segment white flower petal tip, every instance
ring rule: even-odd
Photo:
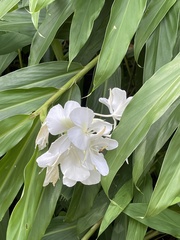
[[[44,187],[48,185],[50,183],[54,184],[53,185],[54,187],[56,183],[59,179],[59,169],[58,165],[54,165],[56,166],[48,167],[47,166],[46,173],[46,174],[43,185]]]
[[[38,149],[41,150],[42,150],[47,146],[48,142],[49,133],[48,128],[46,122],[44,122],[41,127],[36,139],[35,144],[37,147],[38,145]]]
[[[112,88],[114,89],[110,89],[110,95],[108,99],[104,98],[100,98],[99,101],[100,102],[104,104],[108,107],[109,111],[114,119],[119,121],[120,120],[125,109],[129,103],[132,98],[133,97],[128,97],[127,99],[126,91],[122,90],[118,88]]]

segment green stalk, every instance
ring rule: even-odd
[[[22,50],[18,49],[18,54],[19,60],[20,68],[23,68],[23,63],[22,58],[21,51]]]
[[[32,117],[34,118],[39,115],[43,115],[42,116],[43,119],[45,114],[46,115],[47,110],[50,105],[56,100],[65,92],[70,88],[71,88],[73,84],[77,83],[86,73],[96,65],[98,58],[98,56],[97,56],[90,62],[81,70],[73,77],[62,87],[50,98],[38,109],[33,113],[32,112]]]
[[[90,228],[90,229],[84,236],[81,240],[88,240],[94,233],[99,227],[101,223],[102,220],[101,220],[98,222]]]

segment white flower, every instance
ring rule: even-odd
[[[36,139],[35,143],[36,147],[37,145],[40,151],[41,150],[45,148],[47,146],[48,142],[49,133],[48,128],[45,120],[41,127]]]
[[[59,163],[61,155],[69,148],[70,144],[70,142],[66,135],[63,135],[52,143],[48,151],[43,154],[39,157],[38,157],[36,161],[39,167],[43,168],[47,168],[46,172],[46,176],[44,181],[43,186],[45,186],[52,182],[54,186],[55,182],[56,183],[59,177]]]
[[[126,107],[129,103],[132,98],[133,97],[128,97],[127,99],[126,91],[122,90],[118,88],[114,88],[111,90],[110,88],[110,95],[108,99],[104,98],[100,98],[99,101],[107,106],[110,112],[112,117],[117,120],[120,120],[124,111]]]
[[[95,114],[91,109],[84,107],[80,107],[79,103],[73,101],[69,101],[65,104],[64,108],[59,104],[51,108],[41,129],[38,138],[37,144],[41,149],[47,141],[47,137],[49,133],[53,135],[60,135],[50,146],[49,150],[36,159],[37,163],[40,168],[46,168],[46,174],[43,186],[45,186],[51,183],[55,185],[59,178],[59,170],[60,168],[63,175],[63,184],[72,187],[78,182],[88,185],[100,183],[101,175],[106,176],[109,172],[109,168],[103,154],[103,150],[112,150],[118,146],[117,140],[110,139],[110,134],[112,130],[112,124],[99,119],[94,118]]]
[[[87,162],[90,161],[98,171],[101,175],[106,176],[109,172],[109,168],[103,154],[102,153],[103,150],[111,150],[117,148],[118,144],[119,143],[115,140],[108,138],[104,138],[100,136],[96,135],[93,135],[92,137],[91,135],[89,147],[87,150],[86,156],[86,160]]]
[[[65,104],[64,108],[59,104],[51,108],[46,118],[46,120],[49,132],[53,135],[57,135],[67,131],[67,130],[73,126],[73,124],[69,116],[72,110],[73,110],[78,107],[80,107],[79,103],[74,101],[69,101]]]
[[[82,181],[87,179],[90,175],[89,169],[84,167],[82,163],[84,162],[84,152],[77,148],[73,146],[71,146],[70,150],[64,153],[62,158],[61,159],[60,164],[61,170],[63,174],[63,183],[69,186],[73,186],[75,183],[79,181],[82,182]],[[68,181],[68,180],[70,180],[69,184]]]
[[[67,134],[71,142],[78,148],[82,150],[84,150],[88,147],[90,135],[95,133],[98,134],[104,135],[104,136],[110,133],[112,129],[112,125],[111,124],[104,121],[98,119],[94,119],[94,113],[91,109],[83,107],[79,108],[77,108],[72,111],[70,115],[70,118],[74,124],[74,126],[68,130]]]

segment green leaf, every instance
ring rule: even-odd
[[[1,159],[0,164],[0,183],[1,181],[0,190],[1,194],[0,203],[0,220],[1,220],[16,196],[21,187],[23,183],[23,172],[26,165],[30,159],[34,151],[35,141],[38,132],[39,126],[39,125],[36,120],[35,122],[28,134],[27,133],[26,137],[21,140],[21,142],[12,149]]]
[[[109,202],[109,200],[103,191],[100,191],[96,197],[93,203],[93,205],[92,207],[85,216],[78,219],[77,227],[78,233],[82,233],[95,224],[100,221],[103,217],[107,209]]]
[[[7,210],[7,212],[3,218],[1,222],[0,220],[0,239],[2,240],[6,240],[6,232],[8,224],[9,217],[9,213]]]
[[[12,72],[1,77],[0,78],[1,91],[4,90],[12,89],[17,88],[21,88],[26,89],[36,87],[52,87],[59,88],[61,87],[76,74],[82,69],[81,65],[77,63],[72,63],[68,70],[67,71],[68,63],[69,62],[63,61],[53,61],[51,62],[43,63],[33,66],[25,67],[19,70],[15,71]]]
[[[173,211],[169,209],[167,209],[163,211],[159,214],[153,217],[144,217],[147,209],[147,204],[145,203],[131,203],[133,204],[129,204],[127,208],[124,211],[125,214],[147,226],[160,232],[166,233],[178,238],[180,238],[180,230],[179,226],[180,218],[180,214]]]
[[[19,2],[21,1],[19,0],[10,0],[12,1],[6,0],[1,0],[0,16],[0,19],[10,10]]]
[[[80,239],[77,237],[76,229],[76,225],[73,221],[73,223],[67,223],[65,222],[63,217],[55,217],[57,218],[53,218],[49,226],[48,227],[46,232],[42,240],[55,240],[59,239],[64,240],[76,240]]]
[[[105,1],[103,0],[96,1],[96,0],[87,1],[81,0],[75,0],[74,3],[74,13],[70,30],[70,36],[69,57],[69,62],[71,63],[72,61],[86,42],[89,37],[92,30],[95,19],[97,18],[103,6]]]
[[[47,6],[54,1],[56,0],[30,0],[29,2],[30,10],[31,12],[35,12],[39,11],[43,8]]]
[[[0,47],[1,45],[0,51],[0,55],[2,55],[13,52],[21,48],[30,44],[32,39],[28,36],[23,34],[12,32],[11,33],[7,33],[0,35]]]
[[[139,188],[139,182],[141,178],[145,175],[150,168],[154,159],[153,159],[158,152],[168,140],[178,126],[180,121],[180,99],[176,100],[171,106],[161,117],[161,118],[152,125],[147,135],[143,140],[136,150],[133,156],[133,181],[138,188]],[[144,181],[143,178],[142,181]]]
[[[106,229],[119,215],[129,203],[132,199],[132,180],[130,180],[124,184],[118,191],[115,196],[111,201],[105,214],[102,221],[98,235],[101,235]]]
[[[9,90],[0,92],[0,100],[1,98],[0,105],[0,120],[2,120],[9,117],[20,114],[29,114],[36,110],[48,99],[56,92],[56,89],[52,88],[32,88],[30,89],[21,89]]]
[[[172,1],[164,0],[155,1],[157,0],[151,0],[144,14],[137,31],[135,37],[134,53],[136,61],[137,61],[140,53],[144,45],[150,36],[156,28],[161,21],[165,16],[169,10],[174,4],[177,1],[175,0],[170,0]]]
[[[17,56],[17,52],[12,52],[4,55],[0,55],[0,76],[3,72],[9,65],[16,57]]]
[[[99,190],[100,186],[99,184],[90,186],[86,185],[78,184],[76,184],[70,204],[66,216],[66,220],[69,221],[73,221],[85,215],[93,205],[93,202]]]
[[[0,156],[4,155],[7,151],[13,147],[24,137],[31,127],[33,123],[33,119],[30,119],[30,117],[25,115],[19,115],[0,121],[0,147],[1,145],[0,152]]]
[[[32,22],[30,13],[25,9],[17,9],[17,10],[7,13],[3,18],[3,20],[0,20],[0,31],[10,32],[14,32],[24,34],[33,37],[36,31],[34,27]],[[39,22],[42,23],[43,18],[44,20],[44,15],[45,14],[41,13],[39,18]]]
[[[146,46],[146,50],[144,68],[143,77],[144,81],[148,80],[157,70],[165,64],[169,62],[173,59],[173,52],[177,37],[178,33],[178,31],[179,21],[178,21],[180,13],[179,12],[180,7],[180,3],[178,0],[169,11],[151,35],[147,41]]]
[[[146,135],[150,128],[152,124],[160,118],[167,110],[171,105],[180,95],[180,70],[179,66],[180,58],[180,53],[174,60],[164,66],[152,76],[152,78],[145,83],[139,91],[133,98],[130,103],[127,107],[123,115],[119,125],[115,130],[112,137],[119,142],[119,146],[117,149],[107,153],[106,158],[109,164],[110,172],[107,176],[102,178],[102,185],[106,193],[108,194],[108,190],[115,175],[126,159],[140,143]]]
[[[180,138],[180,128],[178,128],[173,137],[170,143],[163,162],[161,169],[154,191],[150,200],[146,215],[149,216],[155,215],[159,213],[166,208],[171,205],[174,199],[179,196],[180,188],[179,190],[178,184],[179,186],[180,172],[179,170],[180,166],[180,150],[179,146]]]
[[[68,100],[72,100],[78,102],[80,105],[81,103],[81,93],[79,88],[78,85],[74,85],[63,94],[62,95],[60,98],[58,102],[63,106],[65,105],[65,104]]]
[[[121,62],[126,53],[131,40],[137,28],[143,14],[146,4],[146,0],[135,1],[131,0],[115,0],[112,8],[109,22],[107,27],[105,36],[100,54],[99,60],[98,61],[96,73],[94,79],[94,86],[93,90],[94,90],[113,74]]]
[[[132,218],[129,219],[128,229],[127,233],[126,240],[143,240],[147,230],[147,226],[143,224]],[[149,202],[150,198],[152,194],[153,189],[152,188],[152,180],[150,174],[149,174],[142,180],[144,180],[141,185],[141,192],[140,192],[136,190],[134,194],[134,197],[133,202],[145,203]]]
[[[72,11],[73,13],[71,0],[63,0],[59,1],[57,0],[49,6],[46,18],[40,26],[38,31],[35,35],[32,42],[30,51],[29,64],[30,65],[34,65],[38,63],[44,55],[48,48],[52,42],[57,32],[60,27],[64,22],[72,13]]]
[[[93,27],[91,34],[84,46],[83,46],[75,59],[75,61],[79,62],[84,65],[88,64],[89,60],[90,62],[93,58],[101,48],[102,43],[104,38],[106,28],[109,18],[111,8],[113,1],[114,0],[107,0],[109,1],[105,1],[104,5],[99,15],[95,21]]]
[[[7,234],[7,239],[21,239],[25,240],[40,239],[42,238],[49,223],[54,212],[56,204],[60,194],[61,188],[61,184],[59,180],[54,188],[52,185],[50,185],[44,188],[43,186],[44,176],[44,172],[39,175],[40,169],[37,165],[36,161],[37,153],[37,149],[28,164],[27,164],[24,175],[25,179],[25,183],[21,199],[19,201],[15,207],[11,215],[8,227]],[[41,224],[39,227],[39,222]]]

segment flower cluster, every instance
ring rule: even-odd
[[[118,144],[116,140],[111,139],[112,124],[94,117],[98,115],[105,117],[112,117],[114,120],[114,125],[113,129],[115,128],[125,109],[132,97],[126,98],[126,92],[118,88],[115,88],[110,91],[110,95],[108,99],[104,98],[100,98],[99,101],[109,107],[110,115],[104,115],[96,114],[90,109],[86,107],[81,107],[80,104],[74,101],[69,101],[65,104],[64,108],[59,104],[51,108],[40,130],[36,140],[36,144],[40,150],[44,149],[48,143],[49,134],[59,136],[50,146],[47,152],[46,152],[36,159],[39,167],[46,168],[46,175],[43,186],[47,185],[50,183],[55,184],[59,178],[59,166],[63,175],[63,184],[70,187],[75,185],[77,182],[81,182],[86,185],[90,185],[100,183],[101,175],[105,176],[109,173],[109,169],[103,154],[103,150],[111,150],[117,148]]]
[[[43,186],[45,186],[52,182],[54,186],[59,177],[59,165],[63,175],[63,184],[64,184],[70,187],[74,185],[79,181],[87,185],[95,184],[100,182],[100,175],[104,176],[108,174],[109,170],[107,163],[102,152],[105,149],[110,150],[116,148],[118,145],[117,141],[110,138],[110,134],[112,130],[112,126],[111,124],[100,119],[95,118],[94,112],[90,109],[85,107],[81,107],[76,101],[69,101],[65,104],[64,108],[59,104],[51,108],[41,128],[36,140],[36,145],[38,145],[39,149],[43,149],[47,145],[49,133],[50,134],[59,136],[51,145],[48,151],[36,159],[40,168],[46,168],[46,175]]]

